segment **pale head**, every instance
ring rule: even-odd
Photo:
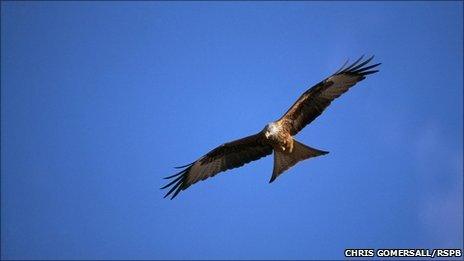
[[[264,129],[264,134],[267,139],[268,139],[272,136],[274,136],[280,131],[280,127],[277,124],[273,122],[269,123],[268,123]]]

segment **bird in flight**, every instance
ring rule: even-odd
[[[375,69],[380,63],[369,65],[374,56],[363,61],[363,56],[347,67],[348,61],[335,73],[304,92],[283,116],[279,120],[269,123],[259,133],[240,139],[223,144],[212,150],[192,163],[177,168],[183,170],[164,179],[173,179],[160,189],[165,189],[171,187],[164,197],[167,197],[172,194],[171,199],[175,198],[179,193],[199,181],[212,177],[221,172],[235,168],[269,155],[274,151],[274,164],[272,176],[269,183],[273,182],[277,177],[300,161],[327,154],[328,152],[310,147],[297,141],[292,137],[295,135],[322,113],[330,104],[334,100],[347,91],[357,83],[365,79],[367,75],[379,72]]]

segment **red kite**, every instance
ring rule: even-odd
[[[380,63],[368,65],[374,56],[362,62],[362,57],[349,66],[345,68],[346,63],[335,73],[304,92],[286,113],[278,120],[267,124],[262,131],[256,134],[237,140],[223,144],[209,152],[194,162],[177,168],[185,168],[178,173],[164,179],[174,179],[161,189],[172,186],[165,196],[172,194],[171,200],[177,196],[179,192],[186,189],[196,182],[212,177],[221,172],[238,167],[266,156],[274,152],[274,167],[270,183],[274,181],[279,175],[300,161],[327,154],[328,152],[312,148],[297,141],[292,137],[295,135],[322,113],[330,104],[333,100],[337,98],[357,83],[365,79],[367,75],[379,72],[375,69]]]

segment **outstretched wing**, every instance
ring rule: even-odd
[[[316,118],[329,106],[332,101],[340,96],[357,83],[365,79],[366,75],[372,74],[378,72],[378,70],[372,70],[376,67],[381,64],[367,65],[375,57],[373,56],[363,62],[362,57],[348,67],[344,68],[346,64],[335,73],[329,77],[314,86],[301,95],[297,101],[292,106],[279,120],[282,125],[291,135],[295,135]]]
[[[272,146],[266,142],[261,133],[257,134],[224,144],[214,149],[193,163],[177,168],[185,168],[177,174],[164,178],[167,179],[174,179],[169,183],[160,189],[164,189],[172,186],[165,196],[166,197],[174,192],[171,198],[172,200],[181,191],[186,189],[191,185],[199,181],[204,180],[217,174],[223,171],[239,167],[252,161],[257,160],[272,153]]]

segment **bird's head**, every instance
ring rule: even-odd
[[[274,124],[276,123],[270,123],[266,125],[264,129],[264,134],[267,139],[268,139],[272,136],[275,135],[278,130],[278,127]]]

